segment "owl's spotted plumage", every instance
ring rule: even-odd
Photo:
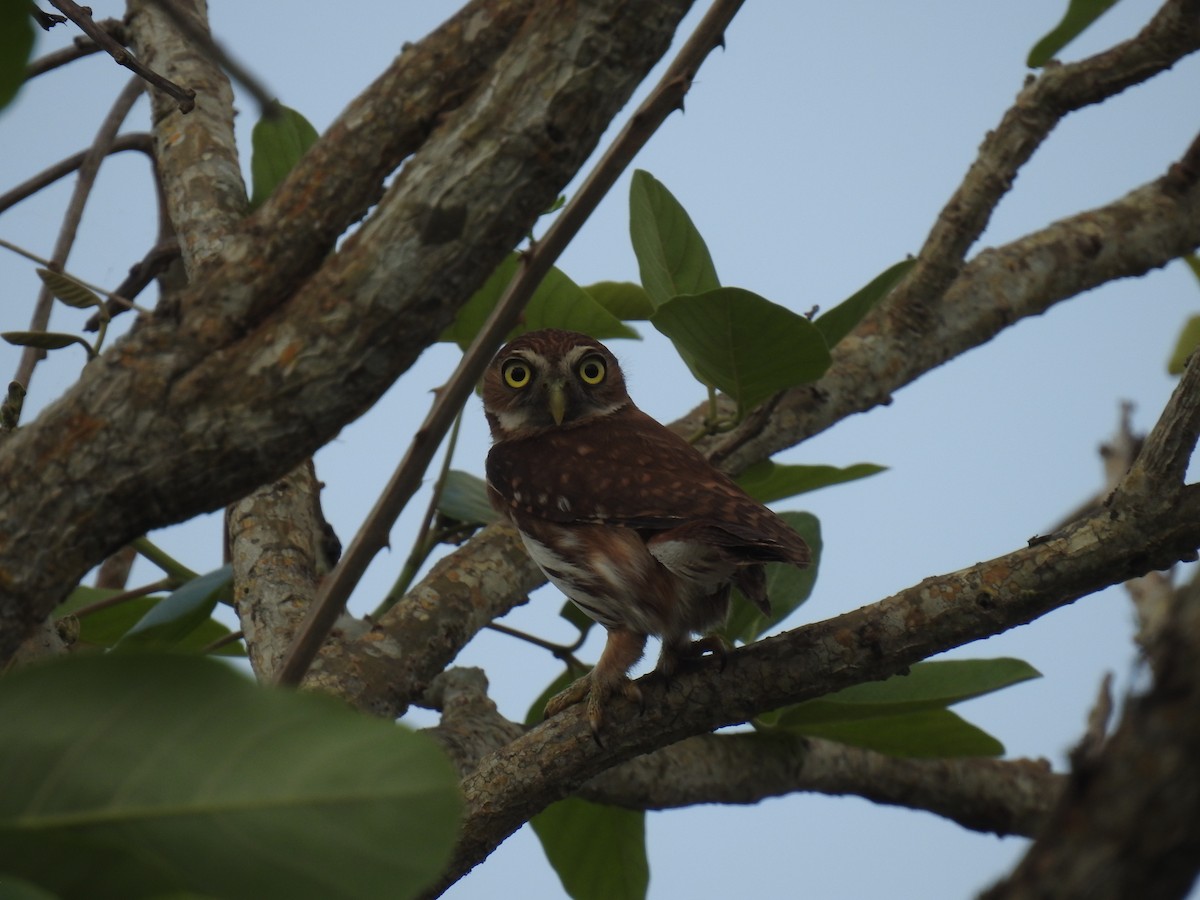
[[[680,660],[721,646],[712,639],[693,643],[692,636],[720,625],[727,615],[732,585],[763,610],[768,610],[763,563],[775,560],[805,567],[810,559],[807,545],[786,523],[743,491],[683,439],[638,409],[629,398],[617,360],[604,345],[582,334],[545,329],[519,337],[500,350],[484,377],[483,400],[494,443],[487,460],[487,480],[492,504],[515,524],[530,554],[552,583],[609,632],[605,650],[592,673],[549,702],[548,716],[587,696],[589,721],[598,735],[606,698],[617,691],[640,702],[640,694],[625,673],[642,655],[647,635],[663,638],[658,669],[669,676]]]

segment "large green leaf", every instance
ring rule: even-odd
[[[477,524],[486,524],[498,518],[488,499],[486,483],[480,477],[458,470],[450,470],[446,475],[438,505],[439,512],[455,521],[470,525]]]
[[[815,320],[815,325],[825,338],[828,347],[832,348],[856,326],[874,306],[894,288],[915,263],[915,259],[907,259],[890,267],[857,292]]]
[[[764,632],[774,627],[791,615],[810,596],[817,577],[823,545],[819,520],[808,512],[785,512],[780,515],[808,544],[812,557],[809,567],[802,569],[780,563],[771,563],[766,566],[767,592],[771,607],[770,616],[763,616],[753,604],[736,594],[737,600],[732,606],[729,618],[722,632],[729,641],[751,642]]]
[[[654,311],[654,306],[643,286],[630,282],[602,281],[583,287],[586,292],[603,307],[617,318],[624,321],[635,320],[648,320]]]
[[[933,709],[892,716],[815,723],[790,729],[811,737],[819,737],[900,757],[937,758],[972,756],[998,756],[1004,753],[1004,744],[948,709]]]
[[[28,4],[14,0],[0,1],[0,110],[10,103],[24,82],[26,69],[34,44],[34,28]]]
[[[883,680],[858,684],[826,696],[790,707],[782,719],[793,724],[808,721],[861,718],[940,708],[993,692],[1030,679],[1040,677],[1040,673],[1026,662],[1013,658],[926,661],[913,665],[908,673]]]
[[[766,724],[803,734],[824,737],[900,755],[917,756],[986,755],[1002,752],[1001,744],[946,710],[948,706],[1040,676],[1037,670],[1024,661],[1010,658],[927,661],[914,665],[908,674],[894,676],[883,681],[858,684],[830,695],[783,709],[762,719]]]
[[[632,245],[638,262],[642,285],[656,308],[676,296],[683,294],[700,294],[720,286],[713,262],[705,242],[682,206],[662,184],[645,170],[635,170],[631,181],[630,202],[630,226]]]
[[[317,131],[300,112],[280,104],[274,104],[253,127],[251,169],[253,187],[250,205],[254,209],[268,198],[318,137]]]
[[[158,594],[130,598],[114,605],[91,612],[77,619],[79,628],[75,648],[111,648],[157,604],[164,598]],[[172,650],[184,652],[198,652],[231,633],[229,627],[209,617],[172,645]],[[125,593],[118,589],[103,589],[82,585],[75,588],[64,603],[54,611],[57,618],[72,616],[79,610]],[[215,653],[226,656],[241,656],[246,654],[240,641],[223,644]]]
[[[1068,7],[1061,21],[1034,45],[1027,58],[1027,65],[1032,68],[1042,67],[1105,12],[1115,4],[1118,0],[1070,0]]]
[[[574,900],[640,900],[646,896],[649,879],[649,869],[645,846],[645,813],[586,801],[578,798],[569,798],[555,803],[531,819],[531,824],[541,843],[549,861],[559,876],[565,891]]]
[[[191,580],[174,591],[148,611],[125,635],[116,647],[121,650],[171,649],[209,619],[223,591],[227,589],[232,579],[232,565],[227,565]]]
[[[830,365],[830,356],[822,335],[809,320],[752,292],[737,288],[718,288],[702,294],[679,296],[660,305],[651,320],[654,327],[670,338],[697,378],[707,385],[718,388],[735,400],[742,415],[781,389],[817,380]]]
[[[861,463],[842,468],[824,465],[800,465],[776,464],[768,459],[750,466],[738,476],[737,481],[748,494],[763,503],[768,503],[825,487],[867,477],[885,471],[887,467],[866,463]]]
[[[582,332],[598,339],[619,338],[638,338],[639,334],[607,310],[559,269],[553,267],[535,291],[524,311],[520,325],[508,334],[509,338],[524,332],[550,327]],[[469,346],[516,273],[521,260],[517,254],[510,254],[469,301],[460,310],[454,322],[441,336],[440,340],[456,342],[463,349]]]
[[[395,725],[352,712],[329,698],[257,686],[220,663],[194,656],[84,655],[17,672],[0,681],[0,771],[5,772],[5,789],[0,794],[0,871],[34,882],[66,899],[142,898],[174,890],[226,898],[364,898],[413,896],[434,879],[447,861],[457,833],[457,775],[433,742]]]

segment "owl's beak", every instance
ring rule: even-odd
[[[548,407],[556,425],[561,425],[565,415],[567,403],[564,384],[560,381],[552,381],[547,384],[548,398]]]

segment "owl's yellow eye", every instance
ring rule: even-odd
[[[584,359],[580,365],[578,370],[580,378],[586,383],[590,385],[597,385],[605,379],[606,369],[604,361],[600,356],[593,355]]]
[[[518,389],[527,386],[531,379],[532,372],[529,366],[521,360],[514,359],[505,363],[502,369],[502,374],[505,382],[508,386]]]

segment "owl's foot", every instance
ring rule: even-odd
[[[603,746],[600,736],[605,716],[604,712],[608,699],[618,693],[638,705],[639,712],[644,711],[644,699],[641,691],[635,683],[623,674],[616,677],[597,676],[598,669],[594,669],[551,698],[545,708],[545,717],[549,718],[582,701],[587,698],[586,711],[590,729],[597,744]]]
[[[682,666],[696,662],[709,655],[718,661],[720,671],[724,671],[728,654],[731,648],[728,642],[720,635],[709,635],[693,642],[683,642],[672,645],[664,644],[656,669],[662,676],[669,683]]]

